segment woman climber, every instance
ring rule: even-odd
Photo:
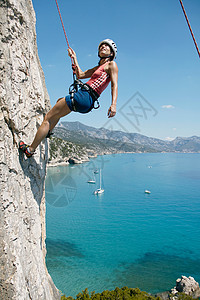
[[[31,145],[27,145],[22,141],[19,142],[19,149],[23,151],[29,159],[34,153],[37,147],[44,138],[50,136],[53,129],[56,125],[61,117],[68,115],[72,110],[81,113],[87,113],[94,108],[94,104],[108,85],[111,82],[112,103],[108,110],[108,118],[116,116],[116,105],[118,93],[118,88],[117,84],[118,80],[118,68],[116,62],[114,62],[117,52],[116,44],[111,39],[105,39],[100,43],[98,48],[99,64],[93,68],[85,71],[82,71],[78,63],[76,55],[73,49],[69,48],[68,50],[68,54],[72,59],[74,63],[73,68],[77,78],[80,79],[90,78],[85,85],[78,80],[79,89],[73,94],[74,90],[70,95],[59,99],[53,108],[46,114],[42,123],[38,130],[34,139]]]

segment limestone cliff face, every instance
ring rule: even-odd
[[[35,25],[35,15],[31,0],[0,0],[0,126],[0,242],[0,300],[14,299],[19,300],[25,299],[42,300],[60,299],[58,291],[54,285],[45,265],[45,210],[44,183],[46,171],[47,153],[47,143],[45,140],[38,149],[34,157],[28,160],[18,150],[18,143],[21,138],[28,143],[32,141],[34,135],[50,105],[48,94],[45,86],[45,82],[37,52]]]

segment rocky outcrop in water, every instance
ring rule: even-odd
[[[200,295],[200,290],[198,281],[197,283],[194,278],[190,276],[189,277],[183,276],[182,275],[180,279],[179,277],[176,281],[176,286],[169,291],[167,291],[160,293],[156,294],[157,297],[160,297],[161,300],[172,300],[187,299],[199,299]]]
[[[29,143],[32,139],[46,112],[49,108],[50,104],[43,74],[37,52],[35,25],[35,15],[31,0],[0,0],[0,124],[0,179],[1,185],[0,198],[0,300],[18,299],[51,300],[60,299],[59,294],[46,268],[45,261],[46,248],[45,243],[45,207],[44,186],[47,158],[47,144],[45,140],[38,149],[34,157],[28,160],[18,151],[18,143],[21,138]]]
[[[175,295],[178,293],[183,293],[187,295],[189,295],[195,298],[196,298],[200,297],[200,292],[199,283],[195,281],[195,280],[193,277],[189,276],[190,277],[183,276],[182,277],[177,279],[176,281],[176,285],[171,291],[172,294]]]

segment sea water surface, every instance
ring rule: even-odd
[[[119,154],[99,157],[81,165],[56,167],[48,169],[46,183],[47,219],[47,264],[48,270],[57,288],[68,296],[74,296],[86,288],[90,291],[101,292],[106,289],[112,290],[117,286],[137,287],[151,293],[155,293],[167,290],[173,287],[177,278],[182,275],[194,277],[200,283],[200,154],[157,153],[150,154]],[[99,174],[95,175],[97,181],[96,185],[88,184],[87,180],[93,177],[95,168],[102,169],[102,183],[105,190],[104,194],[97,196],[92,193],[99,186]],[[144,193],[145,189],[152,191],[150,195]]]

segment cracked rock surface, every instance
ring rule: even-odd
[[[46,89],[44,76],[38,56],[35,28],[35,15],[31,0],[0,0],[0,118],[0,233],[0,295],[1,300],[17,299],[50,300],[60,299],[59,293],[46,269],[45,260],[46,251],[45,242],[46,235],[45,224],[45,208],[44,185],[48,150],[46,141],[42,142],[35,155],[30,159],[25,158],[23,154],[18,152],[18,143],[21,139],[28,143],[32,141],[33,137],[42,121],[45,114],[50,108],[49,96]]]

